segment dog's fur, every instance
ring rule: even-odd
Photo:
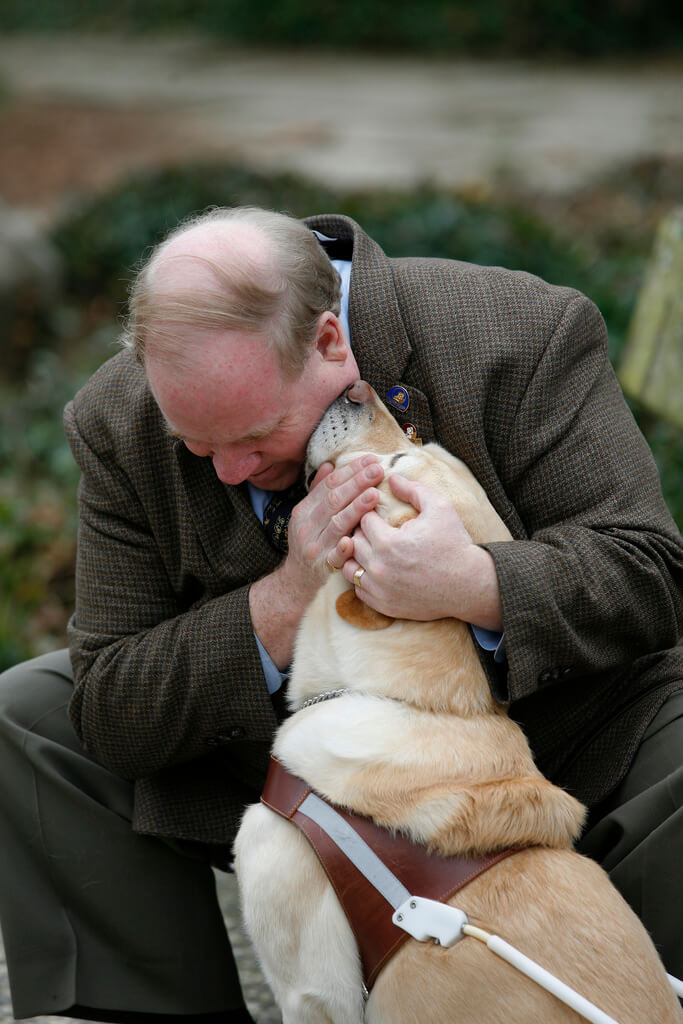
[[[584,807],[538,773],[521,730],[493,700],[466,624],[453,620],[415,622],[378,617],[357,599],[339,572],[321,588],[302,621],[289,686],[289,702],[295,710],[309,697],[340,687],[354,692],[298,711],[279,728],[273,751],[288,768],[332,802],[369,817],[443,855],[484,853],[512,846],[522,850],[494,866],[452,898],[473,924],[499,935],[551,971],[622,1024],[681,1022],[683,1017],[649,936],[598,865],[571,850],[584,820]],[[296,827],[261,805],[248,808],[234,847],[245,922],[286,1024],[453,1024],[502,1024],[579,1022],[580,1016],[508,965],[471,936],[446,949],[409,939],[384,969],[364,1007],[360,964],[353,934],[312,848]],[[386,481],[392,470],[420,481],[454,503],[474,541],[503,540],[510,536],[467,467],[436,445],[413,446],[368,386],[361,382],[331,406],[308,445],[312,468],[329,459],[339,466],[368,451],[377,454],[386,469],[379,512],[394,526],[416,514],[394,497]]]

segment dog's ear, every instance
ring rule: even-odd
[[[343,620],[356,627],[368,630],[379,630],[384,629],[391,625],[395,620],[371,608],[358,598],[353,590],[345,590],[336,600],[336,611]]]

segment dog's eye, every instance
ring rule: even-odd
[[[388,468],[393,468],[398,460],[405,456],[406,453],[395,453],[391,458]]]

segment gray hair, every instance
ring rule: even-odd
[[[129,313],[121,343],[133,352],[138,362],[144,366],[147,340],[153,334],[156,353],[184,362],[192,362],[183,338],[182,326],[264,334],[277,355],[284,375],[293,378],[301,372],[311,352],[320,315],[328,310],[338,316],[340,309],[340,278],[313,232],[300,221],[287,215],[253,207],[212,208],[186,219],[154,249],[139,270],[132,284],[129,297]],[[154,286],[154,272],[167,244],[192,228],[209,223],[250,226],[262,232],[269,246],[268,268],[237,264],[226,259],[224,266],[216,260],[197,256],[192,258],[210,267],[218,285],[165,293]]]

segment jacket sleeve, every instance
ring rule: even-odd
[[[506,447],[506,489],[527,530],[529,540],[484,545],[495,559],[502,599],[510,697],[513,701],[544,687],[580,676],[619,670],[647,653],[674,647],[681,633],[683,556],[680,537],[664,503],[654,460],[628,409],[607,356],[604,322],[594,305],[578,293],[573,293],[525,388]]]
[[[146,505],[118,457],[115,442],[98,433],[96,441],[86,439],[73,402],[65,410],[65,430],[82,473],[79,491],[79,533],[76,578],[76,608],[68,629],[76,685],[69,712],[76,731],[89,754],[118,774],[131,780],[157,773],[161,768],[225,748],[233,760],[243,762],[247,779],[251,755],[260,763],[264,744],[268,750],[276,721],[265,683],[248,609],[248,584],[207,597],[191,581],[172,580],[172,568],[156,539],[165,524],[151,524]],[[174,519],[169,515],[166,527],[172,532]]]

